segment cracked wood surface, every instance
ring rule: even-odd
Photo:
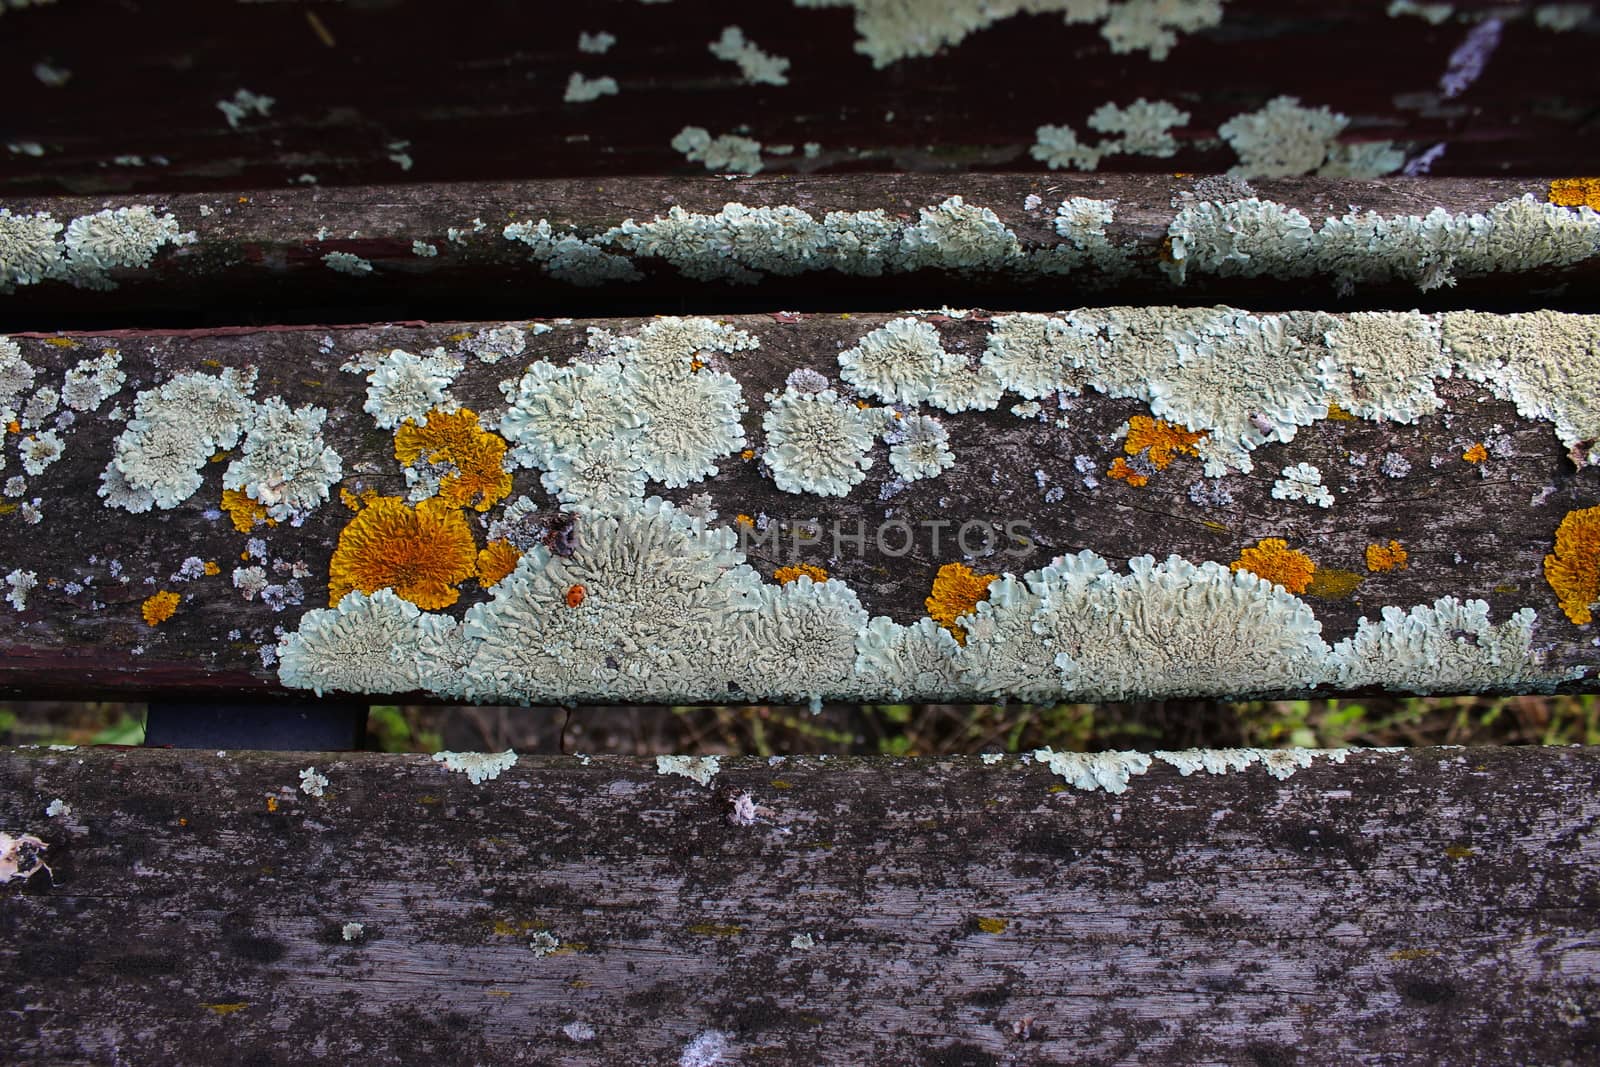
[[[1360,1063],[1584,1063],[1600,1052],[1600,959],[1593,934],[1600,911],[1600,752],[1589,748],[1353,751],[1342,766],[1320,760],[1281,783],[1256,766],[1236,775],[1183,777],[1159,761],[1119,796],[1069,790],[1038,764],[810,758],[730,760],[706,788],[634,758],[530,758],[477,787],[424,756],[16,749],[0,752],[0,829],[44,839],[52,871],[0,885],[0,1046],[9,1062],[42,1063],[673,1063],[699,1034],[723,1033],[730,1063],[970,1065]],[[330,781],[320,799],[300,792],[298,771],[313,763]],[[728,820],[740,793],[758,805],[754,826]],[[550,956],[529,948],[539,932],[561,942]],[[572,1023],[592,1028],[591,1041],[567,1036]],[[46,818],[55,798],[72,811]]]
[[[1600,256],[1564,268],[1460,278],[1455,286],[1423,292],[1412,282],[1362,283],[1346,293],[1327,275],[1290,279],[1208,275],[1194,270],[1181,286],[1160,270],[1163,245],[1178,199],[1202,188],[1200,175],[942,175],[902,174],[670,178],[648,177],[265,190],[240,186],[225,192],[105,197],[12,197],[4,205],[17,214],[48,211],[60,222],[109,208],[146,204],[171,213],[196,243],[159,250],[149,268],[111,271],[116,290],[88,291],[49,281],[0,296],[0,329],[225,326],[564,315],[645,314],[692,310],[713,314],[782,308],[839,311],[843,292],[854,310],[982,305],[1011,310],[1051,310],[1075,303],[1234,303],[1254,307],[1523,309],[1538,306],[1592,311],[1600,279]],[[713,215],[729,204],[800,207],[820,220],[826,212],[881,210],[905,223],[953,195],[992,210],[1029,253],[1065,243],[1054,231],[1056,207],[1070,196],[1116,201],[1116,216],[1105,232],[1133,270],[1112,282],[1088,266],[1060,276],[922,271],[863,278],[819,269],[744,285],[691,280],[663,260],[633,257],[644,280],[582,287],[550,277],[522,244],[501,235],[507,223],[548,218],[559,234],[569,226],[590,237],[630,219],[647,221],[673,208]],[[1543,201],[1551,190],[1549,178],[1387,179],[1368,181],[1305,178],[1252,181],[1255,194],[1301,211],[1316,225],[1355,210],[1402,216],[1478,212],[1528,193]],[[358,255],[373,265],[373,274],[353,277],[330,270],[322,258],[333,251]],[[413,241],[434,245],[437,256],[414,255]]]
[[[931,57],[904,58],[879,71],[853,47],[860,36],[848,5],[806,10],[788,2],[659,4],[604,0],[578,5],[487,4],[445,33],[438,5],[423,2],[230,4],[183,1],[154,6],[42,4],[11,12],[0,48],[13,115],[7,142],[39,147],[0,153],[0,194],[282,187],[309,176],[326,184],[700,171],[669,143],[685,125],[745,134],[791,152],[761,157],[770,171],[1039,169],[1028,152],[1040,124],[1069,124],[1090,144],[1106,139],[1086,122],[1106,102],[1165,99],[1190,112],[1173,156],[1108,155],[1102,166],[1151,171],[1222,171],[1237,162],[1217,128],[1285,93],[1350,116],[1347,143],[1393,139],[1411,160],[1437,174],[1534,173],[1592,168],[1597,94],[1592,69],[1595,21],[1565,34],[1538,28],[1532,1],[1460,0],[1444,24],[1388,16],[1384,0],[1335,5],[1311,0],[1226,0],[1219,26],[1181,34],[1166,60],[1113,52],[1095,24],[1068,26],[1053,12],[1005,18]],[[768,53],[791,59],[787,86],[753,85],[706,47],[732,24]],[[565,86],[574,73],[616,79],[620,93],[585,103],[564,103]],[[232,129],[217,105],[242,89],[274,99],[269,115],[248,114]],[[578,51],[578,34],[604,31],[618,40],[603,56]],[[1441,88],[1446,71],[1470,69],[1479,62],[1456,96]],[[1481,19],[1493,15],[1499,32],[1484,40]],[[1204,4],[1143,5],[1179,13]],[[912,30],[932,28],[913,14]]]
[[[62,370],[109,347],[119,350],[130,382],[95,414],[79,414],[64,433],[65,454],[0,507],[0,564],[37,573],[23,612],[0,610],[0,691],[16,694],[268,694],[277,690],[275,669],[262,654],[309,609],[327,606],[328,564],[340,531],[352,516],[338,490],[406,494],[391,432],[377,430],[364,410],[366,375],[339,370],[359,353],[446,346],[467,360],[451,394],[487,417],[505,409],[499,385],[537,357],[561,363],[584,352],[590,326],[630,333],[648,319],[555,321],[547,333],[528,332],[526,353],[488,366],[460,350],[462,339],[485,324],[423,324],[259,331],[14,335],[42,382],[60,381]],[[756,457],[728,456],[717,475],[679,490],[646,488],[685,505],[705,493],[725,525],[741,513],[779,526],[775,542],[750,544],[750,561],[767,581],[779,565],[818,563],[856,590],[869,613],[909,623],[921,617],[938,567],[983,547],[976,527],[959,542],[962,522],[1024,523],[1034,536],[1025,547],[997,536],[994,554],[972,560],[982,570],[1022,574],[1064,554],[1092,548],[1119,570],[1136,554],[1231,562],[1261,538],[1278,537],[1309,553],[1332,582],[1304,593],[1331,645],[1388,605],[1406,608],[1448,595],[1487,600],[1496,623],[1526,605],[1538,611],[1535,640],[1552,668],[1594,663],[1591,627],[1570,624],[1541,570],[1563,514],[1594,503],[1594,469],[1575,471],[1548,423],[1525,420],[1473,382],[1449,378],[1438,385],[1447,408],[1410,425],[1329,418],[1302,429],[1294,441],[1257,449],[1254,473],[1204,479],[1198,459],[1181,456],[1138,489],[1105,474],[1123,451],[1119,433],[1146,405],[1089,391],[1032,419],[1012,414],[1009,394],[996,411],[943,415],[957,464],[938,478],[899,483],[877,442],[869,475],[844,498],[779,492]],[[104,506],[96,492],[122,422],[105,417],[112,404],[131,412],[133,394],[178,372],[259,367],[256,395],[329,409],[325,438],[343,456],[344,481],[302,525],[259,526],[242,534],[219,508],[225,455],[205,465],[202,488],[177,508],[134,514]],[[760,338],[761,348],[711,360],[739,378],[749,410],[742,420],[752,448],[762,447],[763,396],[798,366],[836,375],[836,355],[891,316],[778,314],[724,319]],[[1271,497],[1279,469],[1300,462],[1318,465],[1339,501],[1329,509]],[[935,320],[945,346],[974,359],[982,352],[989,323],[978,316]],[[537,471],[520,470],[508,501],[526,493],[549,523],[558,518],[556,500],[541,488]],[[1364,549],[1393,539],[1406,546],[1407,568],[1369,574]],[[248,599],[232,584],[233,569],[259,565],[282,596]],[[910,553],[890,555],[871,533],[891,516],[913,526]],[[180,594],[176,615],[153,628],[141,618],[141,603],[160,589]],[[191,557],[217,564],[218,574],[181,581],[180,568]],[[466,513],[480,548],[499,509]],[[1411,465],[1404,478],[1383,474],[1381,460],[1393,453]],[[1462,458],[1471,443],[1488,440],[1496,447],[1482,464]],[[1199,502],[1189,491],[1221,485],[1232,502]],[[489,595],[469,580],[451,614]],[[22,506],[36,500],[44,518],[28,526]],[[822,530],[820,544],[799,544],[810,522]],[[858,530],[870,534],[863,552],[850,539]]]

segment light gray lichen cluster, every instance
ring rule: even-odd
[[[408,420],[421,424],[432,410],[454,410],[457,406],[448,394],[449,387],[464,365],[439,347],[418,355],[396,348],[383,357],[367,377],[368,386],[363,410],[374,416],[375,424],[382,429],[393,429]]]
[[[147,268],[162,247],[192,244],[198,239],[193,231],[183,232],[172,214],[158,215],[147,205],[134,205],[76,217],[64,226],[47,212],[16,216],[8,209],[0,207],[0,293],[11,293],[18,287],[56,279],[87,289],[108,290],[117,287],[111,272]]]

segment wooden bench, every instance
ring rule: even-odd
[[[420,5],[247,4],[197,23],[118,8],[75,20],[65,4],[12,11],[1,52],[32,73],[0,180],[0,422],[0,691],[16,696],[148,698],[155,739],[195,737],[173,710],[261,722],[358,722],[369,700],[547,705],[1151,699],[1324,694],[1594,692],[1600,552],[1596,483],[1600,182],[1570,176],[1590,106],[1593,15],[1471,3],[1342,9],[1234,0],[1152,23],[1127,3],[1075,22],[988,6],[908,34],[868,2],[738,12],[627,4],[551,13],[529,45],[527,16],[488,11],[443,62],[437,12]],[[751,1063],[1584,1063],[1596,1057],[1596,755],[1591,748],[990,753],[937,759],[469,754],[278,753],[238,732],[204,749],[19,747],[0,752],[0,1047],[9,1063]],[[1381,101],[1344,74],[1361,61],[1387,72]],[[151,103],[185,89],[158,130]],[[1124,109],[1139,95],[1191,113]]]

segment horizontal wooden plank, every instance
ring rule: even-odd
[[[1102,168],[1212,172],[1241,163],[1227,126],[1284,95],[1346,118],[1326,139],[1349,147],[1393,142],[1398,165],[1441,174],[1562,173],[1594,163],[1584,149],[1599,102],[1590,64],[1597,22],[1592,15],[1572,25],[1537,14],[1553,5],[1461,0],[1438,22],[1382,1],[1333,5],[1305,0],[1189,0],[1166,4],[986,3],[970,0],[902,9],[872,0],[654,5],[612,0],[556,9],[497,3],[475,12],[471,24],[441,38],[437,6],[425,2],[216,4],[193,0],[150,9],[115,4],[35,5],[11,12],[0,48],[4,90],[15,114],[0,161],[0,193],[161,191],[285,185],[303,179],[329,184],[695,172],[703,167],[671,144],[686,126],[760,141],[759,165],[768,171],[1045,168],[1030,153],[1041,125],[1070,126],[1082,143],[1105,150]],[[1099,108],[1164,99],[1185,113],[1167,135],[1113,152],[1126,135],[1090,124]],[[734,25],[760,53],[789,62],[786,70],[753,77],[709,48]],[[599,96],[568,101],[573,76]],[[1095,12],[1077,25],[1063,22],[1064,8]],[[1299,173],[1322,164],[1320,152]]]
[[[1076,790],[1035,761],[802,759],[730,760],[703,786],[634,758],[528,758],[479,785],[423,756],[16,750],[0,754],[0,831],[48,845],[15,857],[24,871],[39,857],[51,868],[0,885],[5,1048],[14,1062],[412,1062],[952,1064],[1366,1062],[1588,1063],[1600,1044],[1594,976],[1600,880],[1593,826],[1600,814],[1600,752],[1563,748],[1350,752],[1340,763],[1320,756],[1282,781],[1262,767],[1186,777],[1158,758],[1119,795]],[[319,797],[302,791],[306,768],[327,781]]]
[[[703,311],[836,310],[845,283],[853,310],[973,304],[1016,310],[1049,310],[1092,296],[1096,303],[1235,303],[1256,307],[1594,310],[1600,283],[1600,223],[1582,211],[1584,189],[1539,178],[1236,181],[1213,176],[1109,175],[867,175],[737,178],[637,178],[274,190],[139,197],[44,197],[7,200],[14,218],[0,225],[0,294],[0,329],[222,326]],[[1385,220],[1382,237],[1328,221],[1350,219],[1370,227],[1369,212]],[[517,230],[549,223],[547,239]]]
[[[271,693],[283,678],[304,690],[410,690],[503,703],[872,699],[1125,699],[1367,689],[1512,692],[1595,685],[1592,418],[1597,319],[1583,316],[1255,315],[1223,309],[1097,309],[1043,316],[837,314],[372,326],[351,329],[23,335],[13,339],[34,380],[11,400],[19,423],[7,437],[0,557],[8,602],[0,616],[0,687],[11,693]],[[374,646],[327,646],[328,604],[385,588],[390,631],[340,615]],[[869,357],[892,342],[915,352],[896,380],[909,390],[931,359],[945,376],[926,398],[874,376]],[[992,387],[976,411],[945,410]],[[283,676],[280,654],[305,655]],[[415,391],[382,383],[411,374]]]

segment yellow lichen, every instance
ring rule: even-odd
[[[1462,453],[1462,457],[1465,461],[1475,464],[1481,463],[1487,459],[1488,455],[1487,450],[1483,443],[1479,442],[1472,445]]]
[[[222,509],[227,512],[237,532],[249,532],[259,523],[264,523],[270,527],[277,525],[275,520],[269,518],[265,507],[240,490],[224,489],[222,493],[221,504]]]
[[[395,457],[408,466],[420,458],[434,464],[449,464],[456,469],[440,479],[438,497],[455,506],[469,506],[483,512],[511,493],[512,475],[503,467],[507,444],[503,438],[480,428],[478,415],[470,409],[463,408],[455,412],[431,411],[421,428],[409,419],[398,428],[395,439]]]
[[[359,511],[362,505],[361,500],[347,489],[342,487],[339,490],[339,496],[341,503],[353,512]]]
[[[155,627],[173,616],[180,601],[179,594],[169,591],[161,591],[146,599],[142,605],[142,614],[145,622],[150,626]]]
[[[1364,576],[1352,571],[1323,567],[1318,567],[1305,591],[1309,595],[1323,599],[1342,599],[1351,595],[1364,580]]]
[[[1574,624],[1583,625],[1592,622],[1592,610],[1600,600],[1600,505],[1570,512],[1564,517],[1556,530],[1554,552],[1544,558],[1544,572],[1546,580],[1558,597],[1560,608]]]
[[[1558,206],[1571,207],[1585,206],[1600,211],[1600,178],[1592,177],[1555,179],[1551,183],[1548,198],[1549,202]]]
[[[1142,487],[1147,484],[1149,479],[1148,475],[1140,473],[1129,466],[1121,456],[1115,458],[1106,475],[1113,479],[1123,480],[1132,487]]]
[[[814,565],[802,563],[797,565],[785,566],[777,568],[774,573],[775,580],[781,584],[787,584],[797,579],[803,575],[809,577],[816,582],[822,582],[828,580],[828,574],[826,570]]]
[[[1386,546],[1371,543],[1365,548],[1365,558],[1367,569],[1372,572],[1384,572],[1408,568],[1408,553],[1398,540],[1391,539]]]
[[[1148,450],[1148,459],[1159,470],[1165,470],[1178,453],[1194,456],[1198,455],[1195,445],[1207,436],[1207,431],[1191,431],[1181,425],[1143,415],[1136,415],[1129,418],[1124,450],[1130,456]]]
[[[521,558],[521,552],[514,546],[503,539],[489,542],[477,555],[477,573],[479,584],[486,588],[491,587],[500,581],[514,570]]]
[[[1317,570],[1315,562],[1304,552],[1288,548],[1286,540],[1275,538],[1260,539],[1256,545],[1241,549],[1239,558],[1230,564],[1230,570],[1236,572],[1243,570],[1281,586],[1290,593],[1299,594],[1305,592]]]
[[[987,598],[989,585],[999,576],[995,574],[976,574],[964,563],[952,562],[942,566],[934,579],[931,594],[925,601],[926,610],[931,618],[953,634],[959,643],[965,644],[966,632],[955,623],[958,618],[972,612],[977,603]]]
[[[477,573],[477,548],[462,512],[438,496],[411,507],[399,497],[374,497],[372,501],[342,529],[330,563],[330,605],[335,605],[353,589],[369,594],[383,588],[392,588],[395,594],[425,610],[436,610],[455,603],[459,595],[456,585]]]
[[[1324,417],[1325,419],[1337,421],[1355,421],[1356,416],[1346,410],[1336,403],[1330,403],[1328,409]]]
[[[735,516],[734,521],[737,526],[748,529],[753,528],[755,523],[751,516],[741,513]]]
[[[753,459],[755,455],[754,449],[748,448],[742,450],[740,454],[742,459],[747,460]]]
[[[1008,924],[1007,919],[994,917],[984,917],[977,920],[977,926],[980,931],[987,934],[998,934],[1004,932]]]
[[[220,572],[220,566],[214,561],[206,561],[202,567],[206,576],[217,576]]]

